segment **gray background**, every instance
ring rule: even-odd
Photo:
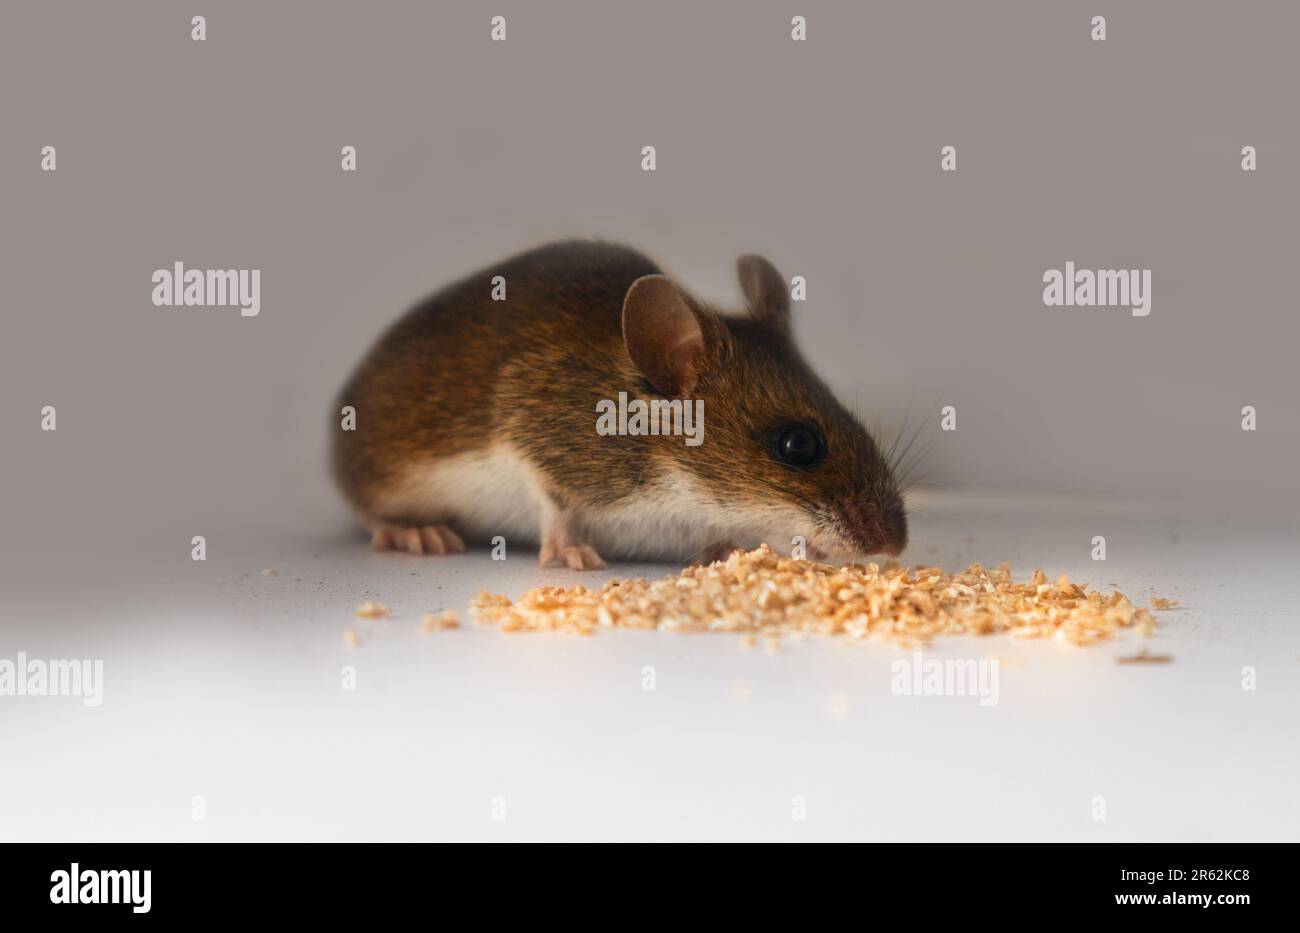
[[[926,465],[944,488],[1174,500],[1174,508],[1295,508],[1292,480],[1300,439],[1295,363],[1296,61],[1294,4],[904,3],[599,4],[207,3],[183,9],[171,4],[6,3],[0,40],[3,327],[4,505],[10,543],[55,551],[139,535],[141,545],[210,522],[281,524],[308,512],[346,518],[322,469],[329,398],[379,329],[425,293],[492,260],[554,236],[592,233],[641,245],[705,298],[738,304],[734,256],[755,249],[811,283],[796,328],[808,355],[865,419],[896,427],[908,411],[939,441]],[[150,273],[178,259],[193,267],[263,269],[261,317],[152,306]],[[1086,267],[1152,268],[1153,314],[1043,307],[1041,274],[1071,259]],[[936,407],[957,406],[959,431],[939,434]],[[789,40],[792,13],[810,17],[810,41]],[[508,41],[488,41],[491,13],[508,16]],[[939,172],[939,148],[958,146],[959,172]],[[58,406],[58,434],[38,431],[43,404]],[[1239,430],[1241,405],[1258,406],[1260,431]],[[57,146],[58,172],[39,172],[40,146]],[[189,40],[191,14],[208,16],[207,42]],[[339,149],[358,146],[359,172],[340,171]],[[643,144],[658,147],[658,173],[639,171]],[[1243,144],[1259,149],[1258,173],[1238,169]],[[1108,40],[1091,42],[1089,19],[1108,13]]]
[[[1297,839],[1298,562],[1296,300],[1297,6],[1292,3],[368,3],[6,3],[0,9],[0,431],[0,658],[102,658],[106,700],[93,710],[71,697],[0,697],[0,798],[0,839],[744,838],[749,839]],[[428,291],[516,250],[577,233],[639,244],[706,299],[738,304],[734,256],[757,250],[811,282],[795,326],[809,357],[869,422],[924,421],[937,489],[922,490],[906,560],[955,568],[1004,560],[1132,595],[1178,597],[1149,646],[1173,663],[1116,665],[1140,647],[1132,636],[1086,650],[1000,638],[941,639],[931,657],[1002,660],[1001,704],[892,695],[890,647],[787,642],[776,656],[738,650],[733,639],[616,632],[586,640],[501,635],[485,628],[418,636],[421,612],[464,609],[475,593],[674,572],[675,567],[617,565],[598,575],[543,570],[522,550],[497,563],[480,550],[439,560],[369,552],[328,481],[323,461],[333,393],[379,330]],[[1153,269],[1152,315],[1043,307],[1041,275],[1065,264]],[[261,268],[262,314],[154,308],[150,274],[179,260],[194,268]],[[352,608],[373,598],[394,610],[390,622],[359,623]],[[958,431],[936,430],[941,404],[958,406]],[[491,14],[508,16],[508,42],[488,41]],[[958,146],[959,172],[939,172],[939,148]],[[794,13],[810,17],[809,42],[788,39]],[[357,145],[360,171],[340,172],[339,149]],[[1243,404],[1259,408],[1259,432],[1239,430]],[[1090,17],[1108,15],[1108,41],[1090,41]],[[1239,171],[1244,144],[1258,147],[1259,172]],[[207,42],[189,40],[193,14],[208,16]],[[208,536],[208,561],[190,561],[192,535]],[[658,147],[658,173],[639,171],[645,144]],[[45,144],[58,147],[58,172],[38,170]],[[808,797],[808,822],[790,821],[791,797]],[[510,800],[509,822],[489,818],[494,795]],[[58,406],[58,431],[39,430],[45,404]],[[1096,534],[1110,542],[1106,564],[1090,557]],[[192,820],[192,797],[208,800],[209,821]],[[342,668],[356,669],[358,690],[340,690]],[[645,667],[658,670],[659,690],[640,689]],[[1107,822],[1092,819],[1094,797],[1109,801]],[[1243,668],[1258,671],[1259,690],[1242,690]]]

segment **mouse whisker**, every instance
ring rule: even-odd
[[[946,489],[945,485],[932,479],[936,471],[931,470],[909,481],[906,487],[900,491],[900,495],[904,495],[911,490],[916,488],[925,482],[938,489]]]
[[[917,466],[926,461],[927,457],[934,451],[941,442],[941,437],[934,438],[907,463],[901,466],[900,470],[896,473],[896,481],[900,484],[904,482],[907,476],[911,474]]]
[[[893,472],[896,482],[901,482],[904,477],[919,463],[923,461],[928,454],[932,452],[936,445],[937,441],[932,440],[923,448],[917,451],[916,455],[906,460],[902,460],[894,466]]]
[[[906,432],[910,410],[905,410],[903,421],[893,439],[889,447],[884,454],[884,459],[888,465],[893,462],[894,454],[901,439]]]
[[[904,446],[894,455],[891,451],[891,457],[888,462],[892,471],[896,472],[923,432],[925,426],[923,422],[914,430]]]
[[[905,413],[904,425],[896,436],[887,453],[885,459],[892,472],[897,473],[916,441],[924,432],[924,428],[933,418],[941,403],[941,398],[932,405],[926,417],[908,439],[902,449],[898,449],[899,444],[906,433],[907,418]]]

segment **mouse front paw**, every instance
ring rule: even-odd
[[[384,523],[372,523],[368,526],[372,536],[371,547],[377,551],[395,550],[417,555],[443,555],[463,552],[466,548],[461,538],[448,525],[401,526]]]
[[[565,566],[572,570],[595,570],[604,569],[606,565],[591,545],[557,545],[543,542],[539,556],[539,564],[542,568],[553,566]]]
[[[606,565],[593,547],[580,540],[573,517],[552,508],[543,524],[539,557],[540,567],[561,566],[578,571],[604,569]]]

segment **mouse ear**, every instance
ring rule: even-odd
[[[630,287],[625,297],[622,316],[624,342],[630,357],[645,378],[660,392],[669,398],[689,395],[706,366],[712,330],[703,313],[695,308],[682,292],[664,276],[656,274],[639,277]]]
[[[737,268],[741,287],[748,304],[751,317],[759,321],[771,324],[783,330],[788,329],[790,309],[790,298],[785,281],[771,262],[760,256],[751,254],[738,257]]]

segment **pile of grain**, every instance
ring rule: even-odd
[[[989,571],[977,564],[953,575],[932,567],[906,568],[873,564],[838,567],[781,557],[765,545],[751,552],[735,551],[726,560],[685,569],[679,575],[649,582],[643,579],[612,581],[597,589],[546,586],[529,591],[516,601],[484,591],[471,604],[474,621],[510,632],[551,631],[590,634],[600,626],[684,632],[731,632],[773,638],[809,634],[894,642],[907,647],[921,646],[937,635],[1004,633],[1016,637],[1049,637],[1078,646],[1112,637],[1119,629],[1132,627],[1147,636],[1155,625],[1151,614],[1118,592],[1104,594],[1070,582],[1064,574],[1053,583],[1038,569],[1027,583],[1014,583],[1009,562]]]

